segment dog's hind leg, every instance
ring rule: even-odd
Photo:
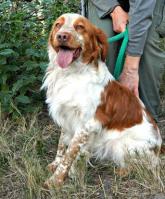
[[[62,129],[61,132],[61,134],[59,140],[57,151],[56,156],[54,161],[48,165],[48,170],[54,173],[57,167],[60,163],[63,156],[64,155],[66,146],[65,145],[63,141],[64,137],[64,133]]]
[[[70,144],[67,149],[66,152],[61,160],[61,161],[57,167],[56,170],[52,176],[46,181],[44,185],[48,188],[52,186],[58,187],[62,185],[66,176],[68,175],[69,170],[71,167],[73,162],[76,158],[80,151],[83,146],[88,142],[89,136],[90,133],[86,131],[82,130],[80,132],[76,133],[75,134],[72,139]]]

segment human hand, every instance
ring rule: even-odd
[[[138,87],[139,85],[139,76],[138,72],[140,57],[136,57],[128,56],[127,54],[123,70],[119,78],[120,83],[128,88],[138,97],[139,97]]]
[[[128,23],[128,19],[129,19],[128,13],[123,10],[121,6],[116,6],[112,13],[109,15],[112,17],[113,29],[115,32],[120,33],[124,31],[125,31],[127,23]]]

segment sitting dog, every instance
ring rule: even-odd
[[[73,163],[81,153],[89,152],[90,156],[101,160],[106,159],[111,159],[121,168],[127,168],[125,160],[128,154],[133,157],[137,153],[141,155],[145,155],[152,159],[153,163],[157,161],[162,140],[157,125],[149,114],[141,101],[127,88],[118,83],[110,73],[107,68],[105,62],[108,46],[106,35],[102,31],[89,22],[86,18],[78,14],[72,14],[68,13],[61,16],[56,20],[50,33],[48,45],[49,63],[42,88],[47,89],[46,102],[49,108],[49,112],[54,121],[63,129],[60,138],[56,158],[48,167],[53,173],[52,177],[46,181],[46,186],[54,185],[58,186],[62,185]]]

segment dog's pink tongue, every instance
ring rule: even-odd
[[[57,63],[58,63],[60,67],[64,68],[68,67],[71,62],[72,62],[73,58],[73,56],[74,50],[72,50],[60,49],[57,55]]]

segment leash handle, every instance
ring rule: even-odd
[[[121,39],[123,39],[119,52],[116,62],[114,72],[114,74],[113,74],[116,79],[118,79],[122,71],[124,63],[125,53],[127,47],[128,41],[128,29],[126,26],[126,30],[123,32],[110,38],[108,38],[108,43],[112,43]]]

